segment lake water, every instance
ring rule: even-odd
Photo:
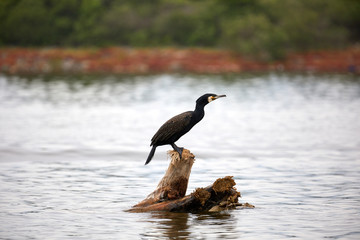
[[[302,75],[269,73],[260,75],[212,75],[98,76],[50,76],[25,77],[0,75],[0,239],[288,239],[360,239],[360,80],[358,76],[346,75]],[[149,150],[150,139],[164,121],[176,114],[193,109],[196,98],[207,92],[228,95],[207,105],[204,119],[176,143],[191,150],[196,156],[187,193],[191,193],[195,188],[207,186],[218,178],[229,175],[233,176],[242,195],[240,201],[252,203],[256,208],[208,214],[162,213],[130,213],[125,211],[152,192],[169,164],[166,153],[170,146],[159,147],[151,163],[144,167]]]

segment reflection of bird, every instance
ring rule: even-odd
[[[154,155],[156,147],[163,145],[170,144],[174,150],[178,152],[181,159],[183,149],[175,145],[175,142],[182,136],[186,133],[203,118],[205,113],[204,108],[208,103],[221,97],[226,97],[226,95],[206,94],[198,98],[196,102],[196,106],[194,111],[188,111],[175,116],[163,124],[160,128],[155,134],[151,140],[151,144],[152,148],[145,164],[145,165],[149,163]]]

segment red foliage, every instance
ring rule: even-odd
[[[149,49],[135,49],[112,47],[114,48],[94,49],[62,49],[58,48],[40,49],[16,48],[0,49],[0,71],[11,74],[32,73],[105,73],[128,74],[139,74],[173,72],[208,73],[212,74],[223,73],[235,73],[261,71],[271,71],[326,72],[339,72],[343,73],[347,72],[360,73],[360,49],[355,47],[339,51],[314,51],[305,53],[289,55],[285,60],[273,63],[268,63],[245,59],[240,56],[228,51],[199,49],[175,49],[171,48]]]

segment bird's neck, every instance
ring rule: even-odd
[[[204,110],[205,105],[203,105],[197,104],[193,113],[193,117],[196,122],[196,123],[200,121],[204,116],[205,113]]]

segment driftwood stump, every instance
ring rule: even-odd
[[[134,206],[129,211],[134,212],[157,211],[186,212],[195,212],[218,211],[226,209],[235,208],[236,206],[253,208],[254,206],[248,203],[242,204],[238,202],[238,198],[242,195],[235,188],[236,183],[231,176],[217,179],[212,185],[204,188],[197,188],[192,194],[185,196],[185,195],[192,166],[195,160],[195,156],[188,150],[184,148],[181,160],[179,154],[174,150],[167,152],[172,159],[164,176],[159,183],[156,189],[142,201]]]

